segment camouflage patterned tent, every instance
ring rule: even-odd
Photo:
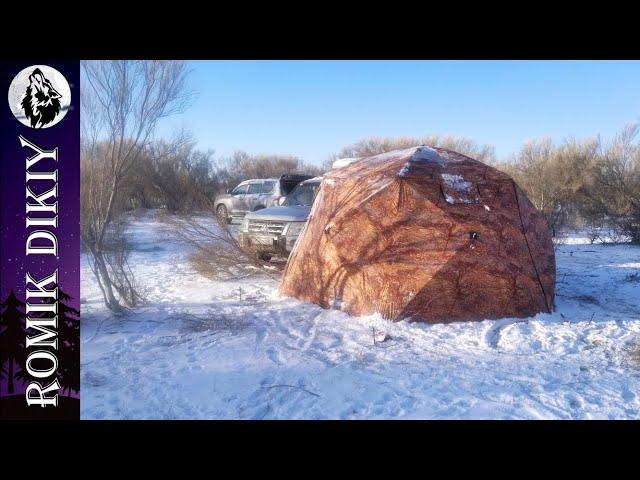
[[[358,315],[380,312],[385,318],[435,322],[493,319],[503,317],[524,317],[554,309],[555,259],[552,241],[546,222],[510,177],[494,168],[453,151],[422,146],[359,159],[326,174],[305,228],[289,259],[280,288],[282,294]]]

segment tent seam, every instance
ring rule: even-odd
[[[526,233],[521,211],[518,193],[516,187],[515,181],[512,179],[512,184],[513,188],[519,215],[522,231],[530,258],[539,284],[544,298],[546,309],[547,307],[547,313],[552,313],[548,302],[546,293],[543,285],[541,281],[539,273],[532,254],[530,248]]]

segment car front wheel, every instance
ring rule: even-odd
[[[228,224],[230,224],[232,220],[228,215],[227,209],[225,205],[219,205],[216,210],[217,215],[219,220]]]
[[[262,252],[257,254],[257,257],[261,260],[265,262],[269,262],[271,260],[272,256],[271,254],[267,253],[262,253]]]

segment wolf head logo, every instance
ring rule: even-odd
[[[62,96],[53,86],[49,80],[45,77],[40,69],[36,68],[29,76],[29,84],[20,104],[25,114],[33,128],[39,128],[52,122],[56,117],[60,111],[61,104],[60,99]]]

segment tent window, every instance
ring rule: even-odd
[[[470,181],[467,181],[461,174],[454,174],[442,173],[442,191],[448,204],[476,204],[480,203],[480,199],[476,185]]]

